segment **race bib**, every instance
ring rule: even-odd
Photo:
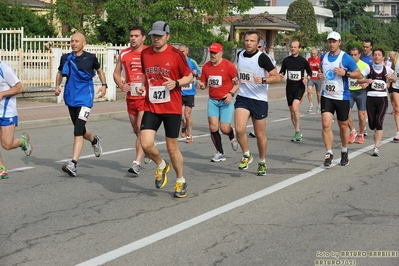
[[[189,85],[181,86],[181,90],[191,90],[192,89],[191,86],[191,82]]]
[[[318,76],[318,71],[312,71],[312,77],[314,77],[314,78]]]
[[[301,80],[301,71],[288,71],[288,79],[290,80],[297,81]]]
[[[323,90],[324,90],[326,94],[332,95],[340,93],[339,92],[338,86],[339,87],[337,83],[338,82],[327,81],[324,83]]]
[[[150,102],[155,104],[159,103],[163,103],[171,101],[170,100],[170,93],[166,86],[150,86],[149,89],[149,98]]]
[[[247,83],[254,83],[253,75],[252,71],[243,69],[240,69],[238,74],[239,76],[239,78],[240,82]]]
[[[81,107],[81,109],[79,113],[78,118],[84,121],[88,121],[87,120],[90,114],[91,108],[87,107]]]
[[[131,91],[131,96],[145,96],[146,93],[144,89],[144,91],[142,95],[137,94],[137,89],[141,87],[142,83],[130,83],[131,90],[130,93]]]
[[[373,80],[372,84],[371,85],[371,89],[377,90],[378,91],[382,91],[386,90],[387,86],[388,85],[384,82],[386,81],[380,80]]]
[[[212,87],[217,88],[222,86],[222,77],[220,76],[209,76],[208,81],[208,85]]]
[[[350,79],[349,77],[348,81],[349,79],[349,86],[352,87],[359,87],[361,86],[357,83],[357,79]]]

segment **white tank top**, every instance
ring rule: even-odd
[[[266,70],[260,67],[258,62],[259,56],[263,53],[258,50],[255,55],[249,58],[243,56],[244,52],[243,50],[239,55],[237,67],[238,74],[239,80],[239,90],[238,95],[249,98],[253,99],[268,102],[268,96],[267,94],[268,90],[268,84],[256,84],[253,77],[254,75],[264,78],[266,75]]]
[[[324,79],[322,85],[322,96],[332,99],[337,100],[343,100],[344,92],[344,85],[342,76],[336,75],[333,68],[339,68],[343,57],[344,53],[345,52],[341,51],[337,58],[334,62],[328,62],[328,53],[325,54],[322,63],[322,68],[324,75]]]

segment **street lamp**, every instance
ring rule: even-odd
[[[339,2],[336,1],[338,0],[333,0],[337,5],[339,9],[339,30],[337,31],[341,32],[342,30],[342,21],[341,12],[341,8]]]

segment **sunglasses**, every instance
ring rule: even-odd
[[[358,56],[358,54],[349,54],[352,56]]]
[[[259,46],[256,48],[262,48],[264,46]]]

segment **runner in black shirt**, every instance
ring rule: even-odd
[[[280,72],[281,77],[283,77],[287,71],[286,95],[287,101],[290,111],[291,116],[291,120],[294,126],[295,130],[295,134],[291,141],[302,141],[302,134],[300,130],[300,117],[299,106],[302,100],[307,85],[308,79],[311,79],[312,71],[308,62],[305,58],[299,55],[301,45],[299,41],[292,41],[290,47],[291,55],[287,57],[283,60],[282,65]],[[305,78],[304,74],[305,70],[308,76]]]

